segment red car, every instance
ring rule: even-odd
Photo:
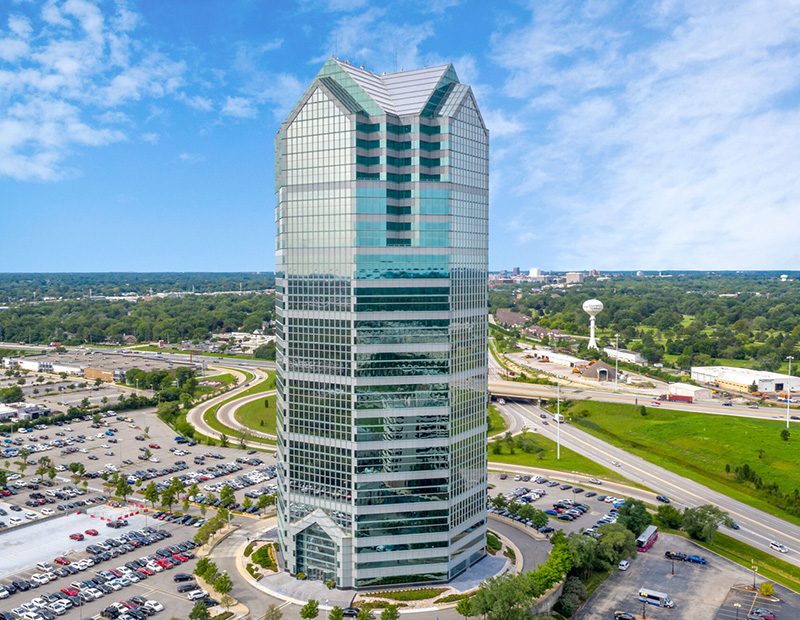
[[[76,589],[70,587],[66,587],[61,589],[61,592],[69,596],[77,596],[78,592]]]
[[[172,567],[172,563],[171,562],[166,560],[167,559],[158,559],[154,561],[163,568],[167,568],[167,569]]]
[[[137,569],[137,572],[141,573],[147,576],[151,576],[155,574],[155,573],[156,572],[149,568],[145,567],[141,567]]]
[[[80,533],[74,533],[69,536],[69,538],[73,540],[80,541],[84,540],[84,535]]]
[[[176,554],[171,557],[181,563],[187,562],[188,560],[189,559],[185,556],[180,554]]]
[[[93,536],[95,536],[99,535],[99,532],[97,530],[93,529],[87,529],[86,531],[85,529],[85,534]]]
[[[117,578],[121,578],[123,575],[124,574],[120,571],[116,569],[110,569],[109,572]]]
[[[149,448],[158,449],[161,447],[159,445],[155,443],[151,443],[150,445],[149,443]]]
[[[121,601],[121,605],[122,605],[128,609],[135,609],[137,606],[137,604],[131,600],[124,600],[126,601]]]
[[[61,565],[68,565],[71,563],[70,560],[62,556],[61,556],[54,558],[54,563]]]

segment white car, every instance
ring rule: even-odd
[[[187,593],[187,598],[191,601],[197,600],[208,596],[208,592],[202,589],[197,589],[191,591]]]
[[[49,516],[55,514],[55,511],[52,509],[48,508],[44,508],[43,510],[42,508],[42,515],[47,516]]]
[[[25,518],[29,520],[35,520],[37,517],[36,513],[30,512],[26,512],[25,514]]]
[[[89,566],[88,562],[84,559],[77,562],[77,563],[73,564],[78,570],[82,571],[86,570],[90,567]]]
[[[625,571],[629,569],[630,563],[628,560],[623,560],[619,563],[618,568],[621,571]]]
[[[50,582],[49,578],[43,575],[36,573],[31,576],[30,580],[39,585],[44,585]]]
[[[95,600],[103,597],[105,595],[99,589],[95,588],[88,588],[87,590]]]
[[[114,591],[118,591],[122,589],[122,586],[117,579],[113,579],[111,580],[106,582],[106,585],[113,589]]]
[[[164,608],[163,605],[158,602],[159,601],[152,600],[148,600],[145,604],[152,608],[157,612],[161,612]]]
[[[12,525],[18,525],[22,523],[22,519],[19,517],[11,517],[8,522]]]
[[[37,597],[31,600],[31,603],[40,609],[46,607],[48,603],[45,599]]]
[[[148,562],[146,566],[151,570],[155,572],[161,572],[165,569],[163,567],[154,562]]]
[[[789,550],[786,546],[781,543],[774,541],[769,542],[771,550],[772,549],[778,551],[781,553],[787,553]]]
[[[47,609],[49,609],[53,614],[58,615],[63,615],[67,612],[67,607],[61,603],[55,602],[48,605]]]

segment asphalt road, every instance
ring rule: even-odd
[[[562,424],[560,431],[561,444],[604,466],[611,466],[613,460],[619,461],[621,474],[633,481],[644,485],[668,497],[679,506],[693,507],[710,503],[728,512],[742,527],[737,531],[726,529],[725,533],[757,548],[763,549],[781,559],[800,566],[800,528],[766,512],[754,508],[711,489],[630,454],[582,431],[569,424]],[[511,402],[503,407],[509,414],[536,423],[538,433],[556,441],[556,424],[543,425],[540,416],[543,411],[539,407]],[[772,551],[769,547],[770,540],[776,540],[786,545],[791,550],[784,554]]]

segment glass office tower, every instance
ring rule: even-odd
[[[452,65],[379,75],[330,58],[281,126],[276,139],[277,394],[279,482],[278,505],[279,541],[288,571],[345,588],[449,580],[484,556],[486,529],[487,282],[488,226],[488,134],[470,87],[460,83]]]

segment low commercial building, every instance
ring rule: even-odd
[[[0,405],[0,420],[4,421],[16,418],[23,420],[28,420],[37,419],[51,414],[51,409],[37,404],[33,405],[23,402]]]
[[[602,350],[605,354],[613,359],[617,359],[623,362],[639,364],[644,364],[646,360],[639,352],[623,349],[616,349],[613,347],[606,347]]]
[[[742,392],[749,392],[754,383],[758,392],[783,392],[788,389],[794,392],[800,391],[800,378],[783,374],[766,371],[760,371],[743,368],[719,366],[711,366],[707,367],[691,367],[691,378],[695,381],[725,389]]]
[[[694,385],[686,383],[674,383],[669,385],[669,394],[680,396],[690,396],[694,401],[701,400],[712,400],[712,390],[709,388]]]
[[[541,361],[546,361],[566,367],[571,368],[588,366],[591,362],[566,354],[559,353],[546,349],[535,349],[527,351],[525,355]]]
[[[595,380],[599,382],[611,381],[615,381],[615,369],[602,361],[596,361],[591,363],[586,367],[581,369],[581,377],[585,379]]]

